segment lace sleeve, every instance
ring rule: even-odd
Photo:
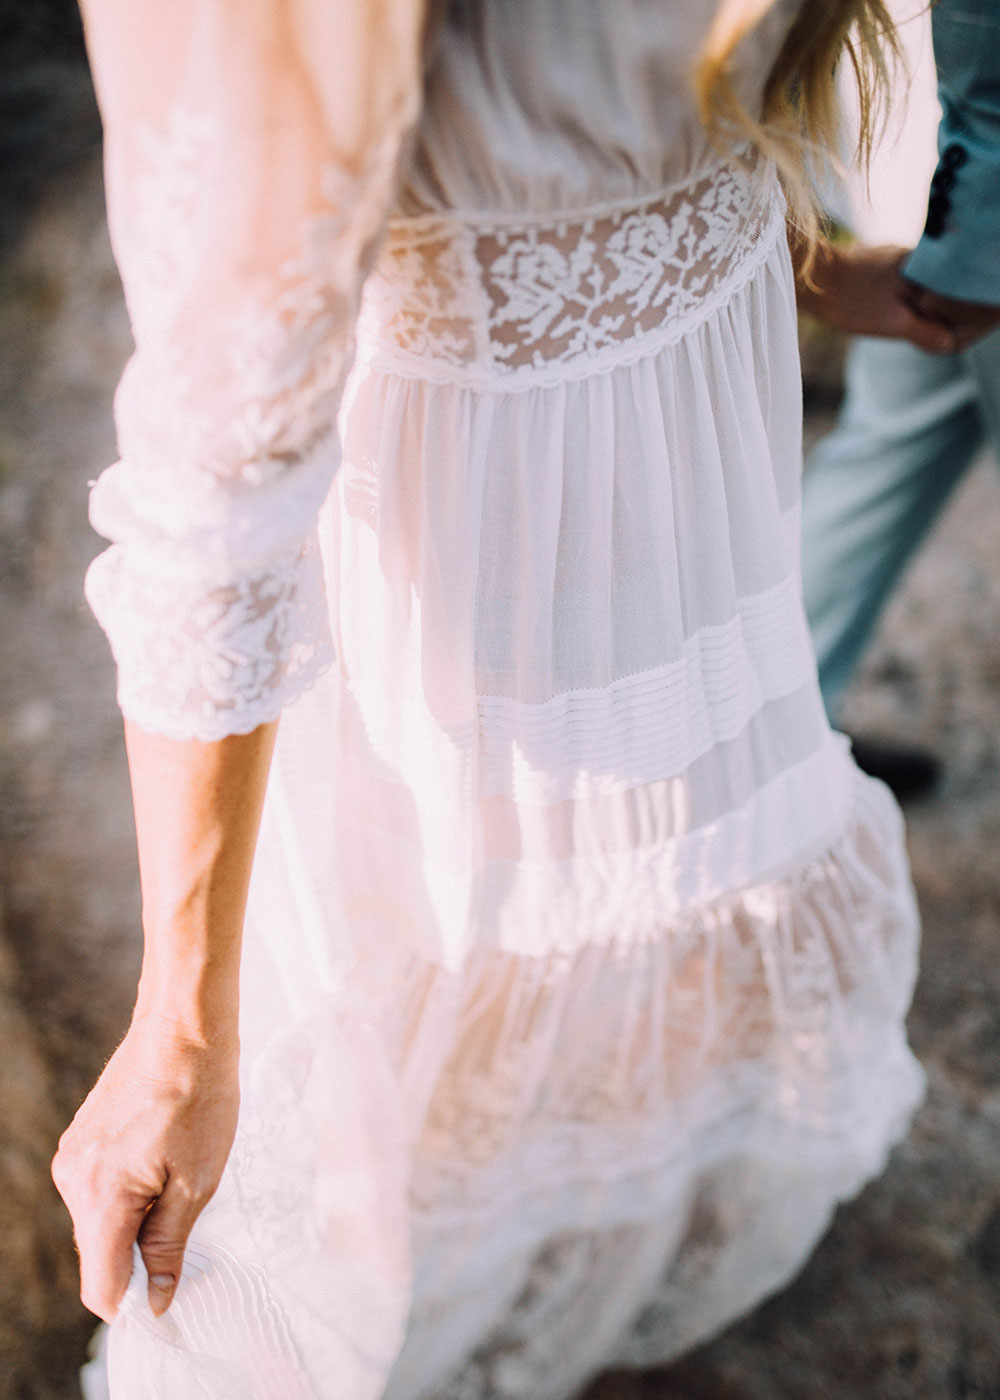
[[[314,522],[338,462],[335,417],[346,372],[360,291],[385,219],[405,138],[419,111],[421,18],[419,0],[135,0],[84,0],[87,35],[104,124],[109,222],[136,344],[114,403],[121,460],[102,473],[91,494],[91,520],[112,545],[90,567],[86,594],[116,653],[122,710],[142,726],[178,738],[216,739],[271,719],[330,659],[330,642]]]

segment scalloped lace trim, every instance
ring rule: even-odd
[[[180,587],[172,574],[132,569],[120,547],[113,547],[94,560],[87,577],[87,600],[112,639],[119,674],[118,701],[125,716],[147,730],[180,740],[195,738],[209,743],[231,734],[244,734],[277,717],[284,706],[301,695],[333,660],[318,548],[312,540],[299,557],[217,587]]]
[[[504,390],[555,384],[640,359],[691,332],[741,288],[773,248],[784,226],[784,202],[772,167],[749,158],[745,163],[718,165],[682,188],[673,187],[641,201],[521,222],[498,216],[447,215],[394,220],[373,274],[366,285],[359,328],[359,361],[405,376]]]

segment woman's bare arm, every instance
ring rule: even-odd
[[[233,1141],[238,1107],[238,985],[241,941],[248,886],[276,724],[211,743],[172,740],[125,724],[136,823],[143,904],[144,955],[135,1012],[127,1034],[61,1140],[52,1174],[73,1218],[81,1264],[81,1296],[88,1307],[109,1322],[114,1317],[131,1273],[133,1243],[138,1241],[150,1279],[149,1304],[158,1315],[169,1306],[179,1278],[185,1243],[196,1218],[216,1189]]]
[[[115,399],[120,460],[101,474],[91,498],[91,522],[111,543],[88,574],[88,596],[116,651],[121,709],[135,722],[128,734],[144,901],[146,952],[131,1028],[60,1144],[53,1173],[73,1216],[81,1257],[83,1298],[108,1319],[121,1302],[137,1237],[152,1279],[150,1302],[161,1313],[174,1295],[186,1235],[223,1172],[237,1117],[237,996],[241,926],[274,725],[232,736],[276,715],[330,663],[332,653],[316,523],[338,461],[336,420],[364,278],[373,261],[422,96],[425,0],[81,0],[103,125],[109,223],[136,345]]]
[[[142,894],[145,949],[136,1010],[143,1017],[166,1018],[196,1041],[208,1041],[235,1025],[242,924],[276,722],[211,743],[177,741],[145,731],[126,720],[125,729],[135,813]]]
[[[901,247],[827,244],[820,246],[810,264],[805,249],[792,235],[790,242],[796,274],[796,292],[799,309],[845,334],[904,339],[926,351],[945,354],[958,348],[953,327],[918,313],[911,301],[911,286],[900,272],[909,250]]]

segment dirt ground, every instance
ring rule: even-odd
[[[86,483],[114,454],[109,400],[130,341],[103,223],[99,167],[93,154],[57,171],[33,192],[32,211],[0,269],[0,812],[3,886],[0,937],[0,1400],[78,1400],[75,1376],[92,1324],[77,1302],[68,1221],[47,1178],[54,1141],[125,1026],[138,960],[136,881],[122,745],[106,643],[81,600],[82,573],[99,544],[85,524]],[[890,610],[849,706],[851,724],[932,746],[946,761],[941,789],[908,812],[910,847],[925,923],[923,972],[911,1020],[912,1041],[929,1074],[929,1098],[884,1176],[841,1212],[807,1268],[789,1288],[712,1344],[664,1372],[606,1376],[588,1391],[588,1400],[906,1400],[1000,1396],[1000,655],[1000,479],[986,458],[977,464]],[[822,412],[809,420],[814,434],[829,420]]]

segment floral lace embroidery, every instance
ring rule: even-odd
[[[598,972],[593,948],[571,962],[522,959],[516,975],[498,959],[482,978],[495,997],[483,994],[474,962],[466,1013],[432,1098],[411,1184],[416,1251],[433,1262],[416,1280],[401,1376],[475,1294],[464,1274],[461,1298],[440,1259],[462,1258],[470,1234],[492,1266],[478,1273],[483,1339],[432,1392],[436,1400],[502,1400],[575,1391],[596,1361],[651,1365],[675,1355],[731,1314],[735,1287],[749,1304],[793,1272],[838,1196],[848,1196],[875,1170],[921,1094],[922,1075],[905,1050],[899,1024],[915,977],[915,909],[904,894],[905,875],[884,822],[893,816],[878,795],[859,786],[857,822],[792,876],[720,901],[646,944],[608,953]],[[505,1297],[493,1284],[514,1276],[521,1286]],[[753,1105],[755,1132],[740,1105]],[[597,1331],[593,1361],[584,1349]]]
[[[176,294],[176,274],[181,267],[193,265],[199,250],[198,223],[192,215],[197,203],[201,171],[219,134],[213,120],[188,108],[177,107],[170,114],[162,130],[147,124],[140,127],[135,136],[143,167],[134,180],[135,217],[140,237],[124,251],[133,253],[123,271],[133,274],[143,294],[132,316],[141,311],[152,320]]]
[[[125,266],[142,290],[132,311],[139,349],[126,372],[117,407],[121,437],[137,439],[146,467],[196,473],[255,486],[294,465],[330,432],[342,385],[353,355],[353,328],[365,275],[372,264],[388,200],[395,183],[398,141],[383,141],[360,174],[350,175],[333,165],[322,172],[313,210],[303,218],[297,231],[299,251],[270,274],[242,281],[237,275],[209,308],[192,302],[192,288],[199,288],[198,259],[204,257],[197,205],[206,178],[201,165],[217,137],[206,118],[178,110],[165,132],[140,132],[139,145],[148,163],[137,183],[138,250]],[[169,436],[162,429],[164,401],[185,411],[171,416]],[[138,390],[156,374],[159,392],[153,402]],[[206,314],[215,325],[210,336],[204,334]]]
[[[89,569],[86,588],[90,606],[111,637],[118,670],[118,701],[124,713],[143,727],[179,739],[197,737],[207,741],[231,733],[246,733],[277,716],[283,706],[300,694],[333,659],[317,544],[311,540],[300,558],[215,588],[171,586],[166,575],[131,569],[118,546],[105,551]]]
[[[644,201],[544,220],[517,222],[463,215],[396,220],[366,290],[360,325],[362,358],[400,373],[508,389],[578,376],[650,353],[693,328],[736,290],[772,248],[783,223],[783,205],[771,167],[760,170],[751,162],[715,167],[688,186],[669,190]]]
[[[300,251],[269,274],[207,287],[200,266],[206,161],[217,136],[208,117],[177,109],[164,129],[137,133],[141,165],[135,179],[136,236],[123,253],[123,274],[139,291],[131,307],[138,349],[126,369],[115,404],[122,460],[103,474],[92,493],[91,520],[113,546],[95,561],[88,578],[87,597],[110,638],[119,668],[119,700],[129,718],[172,737],[211,740],[270,720],[329,663],[332,653],[318,550],[308,541],[338,461],[334,420],[353,353],[353,328],[365,274],[373,259],[396,176],[399,132],[371,151],[364,170],[350,175],[335,166],[322,172],[311,210],[293,231]]]

